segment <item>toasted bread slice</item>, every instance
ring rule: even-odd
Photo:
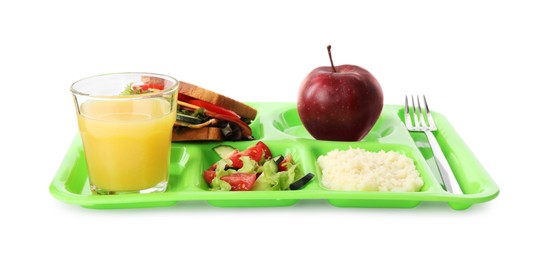
[[[206,127],[195,129],[183,127],[174,127],[172,134],[172,141],[218,141],[224,139],[220,128],[214,127]]]
[[[155,85],[164,86],[165,81],[164,79],[152,76],[141,76],[141,79],[144,84],[150,84]]]
[[[233,111],[242,117],[250,120],[254,120],[257,114],[257,110],[245,104],[228,97],[219,94],[214,92],[192,84],[180,81],[179,88],[179,93],[201,100],[205,101],[229,110]]]

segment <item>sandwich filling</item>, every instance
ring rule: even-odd
[[[197,99],[181,94],[178,96],[178,107],[175,126],[180,127],[185,127],[195,129],[206,127],[216,127],[220,129],[224,140],[234,141],[239,140],[252,140],[253,138],[251,129],[248,124],[250,120],[245,118],[240,117],[237,113],[202,100]]]

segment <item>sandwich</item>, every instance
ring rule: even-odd
[[[257,115],[257,110],[243,103],[230,98],[192,84],[180,81],[179,83],[176,121],[173,128],[172,141],[218,141],[225,140],[229,141],[246,140],[253,140],[252,131],[249,125]]]
[[[177,112],[172,134],[172,141],[225,141],[253,140],[252,131],[249,125],[257,117],[257,110],[243,103],[230,98],[192,84],[180,81],[178,91]],[[151,76],[141,76],[142,85],[137,85],[129,84],[121,94],[128,95],[156,92],[164,89],[164,79]]]

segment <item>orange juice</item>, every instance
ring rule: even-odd
[[[166,187],[168,174],[172,127],[176,117],[176,111],[167,100],[160,98],[150,98],[148,99],[133,99],[113,101],[93,100],[82,103],[78,115],[78,121],[88,168],[91,186],[94,190],[123,192],[130,191],[139,191],[159,186]]]

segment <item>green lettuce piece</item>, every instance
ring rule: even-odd
[[[298,164],[295,164],[295,165],[289,162],[288,161],[287,166],[288,171],[292,169],[293,169],[294,173],[294,181],[292,183],[304,177],[304,175],[299,169]]]
[[[266,177],[264,173],[262,173],[256,180],[252,189],[253,190],[257,191],[268,190],[272,185]]]
[[[219,178],[214,178],[211,184],[212,187],[211,190],[216,191],[229,191],[231,190],[231,186],[228,182],[224,181]]]
[[[229,159],[220,159],[216,164],[217,166],[215,170],[216,174],[215,178],[218,178],[235,173],[236,173],[236,171],[232,169],[225,170],[227,164],[232,164],[232,161]]]
[[[243,163],[243,167],[237,170],[237,172],[246,173],[256,173],[257,171],[257,162],[251,159],[247,156],[241,156],[240,159]]]
[[[263,164],[262,168],[262,172],[261,174],[257,179],[254,185],[253,190],[276,190],[276,187],[279,191],[278,181],[279,175],[278,177],[276,163],[273,161],[268,161]]]
[[[289,186],[295,181],[295,171],[296,167],[294,164],[292,167],[288,167],[288,169],[287,171],[283,171],[278,173],[279,177],[279,185],[281,190],[289,190]]]
[[[124,90],[119,94],[122,95],[128,95],[137,94],[135,90],[132,89],[133,85],[133,82],[132,82],[127,85],[126,86]]]
[[[261,175],[260,175],[255,183],[253,190],[290,190],[289,186],[295,181],[299,171],[297,169],[296,165],[290,164],[287,171],[278,172],[276,163],[273,161],[268,161],[262,166],[263,170]]]

